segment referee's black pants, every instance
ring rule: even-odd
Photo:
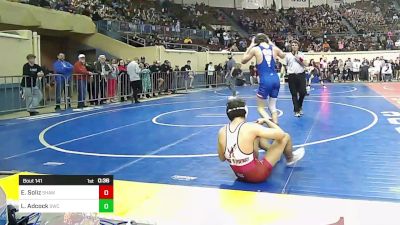
[[[130,81],[130,85],[132,90],[132,102],[135,101],[137,103],[139,103],[138,98],[138,94],[142,92],[142,84],[141,80],[136,80],[134,81]]]
[[[294,108],[294,112],[299,112],[302,108],[303,102],[306,95],[306,77],[304,71],[303,73],[295,74],[289,74],[288,78],[288,82],[291,95],[292,95],[292,99]]]

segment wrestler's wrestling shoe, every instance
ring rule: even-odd
[[[298,149],[292,152],[293,156],[292,160],[291,161],[287,161],[286,164],[287,167],[294,167],[296,165],[297,161],[301,160],[304,156],[305,154],[305,150],[302,146],[302,148],[298,148]]]

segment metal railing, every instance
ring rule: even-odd
[[[50,74],[36,79],[32,79],[28,76],[12,76],[0,77],[0,114],[8,113],[18,111],[36,112],[38,109],[52,107],[55,109],[83,108],[89,105],[98,105],[120,101],[135,100],[132,89],[134,85],[125,71],[121,71],[117,77],[104,76],[97,74],[88,75],[76,74],[69,76],[65,76],[58,74]],[[227,85],[227,71],[180,71],[153,73],[146,69],[140,75],[138,98],[146,98],[159,97],[168,94],[175,93],[180,94],[187,93],[189,89],[218,87]],[[387,74],[383,71],[376,71],[372,66],[368,71],[362,70],[358,73],[347,70],[337,72],[329,71],[323,73],[319,72],[313,75],[325,80],[332,82],[358,81],[359,79],[367,82],[376,81],[400,81],[400,70],[393,70],[393,74]],[[257,76],[251,75],[248,71],[244,71],[242,76],[235,79],[237,86],[257,83]],[[284,74],[280,77],[284,79]]]
[[[166,42],[168,43],[164,43],[164,47],[167,49],[182,50],[192,50],[200,52],[204,52],[209,51],[209,48],[208,48],[204,46],[193,44],[188,44],[172,43]]]
[[[131,45],[135,44],[145,47],[146,45],[146,39],[139,37],[134,34],[127,32],[129,33],[124,33],[126,34],[122,36],[122,40],[123,39],[125,40],[127,44]]]
[[[68,79],[59,74],[52,74],[34,79],[28,76],[12,76],[0,77],[0,90],[1,96],[0,100],[1,104],[0,109],[0,113],[18,111],[24,109],[30,112],[35,112],[37,108],[42,108],[46,106],[54,106],[64,104],[66,104],[66,98],[61,98],[62,92],[66,91],[65,86],[68,90]],[[65,97],[68,96],[64,94]]]
[[[129,76],[125,71],[121,71],[115,78],[94,73],[92,75],[74,74],[70,76],[65,76],[58,74],[50,74],[42,77],[34,78],[27,76],[8,76],[0,77],[0,112],[1,114],[25,110],[29,112],[37,112],[38,109],[53,107],[57,110],[62,109],[68,109],[74,107],[82,108],[91,105],[99,105],[107,103],[120,101],[133,100],[132,82],[130,80]],[[149,98],[174,93],[185,92],[192,88],[196,88],[212,86],[214,87],[224,85],[225,82],[224,73],[197,71],[190,71],[184,72],[178,71],[170,72],[152,73],[148,70],[144,70],[141,74],[139,97],[144,97]]]
[[[166,42],[162,44],[166,49],[185,50],[192,50],[196,51],[203,52],[209,51],[210,50],[206,47],[200,45],[192,44],[184,44],[178,43]],[[126,42],[126,43],[130,45],[134,44],[146,47],[148,45],[148,41],[144,38],[138,36],[134,33],[130,32],[125,32],[123,36],[122,37]]]
[[[179,28],[173,25],[171,26],[166,26],[150,24],[143,24],[136,22],[127,22],[112,20],[102,20],[96,22],[97,26],[99,30],[118,32],[123,32],[121,33],[129,32],[141,34],[160,34],[172,37],[176,37],[183,38],[190,37],[198,39],[207,39],[213,36],[213,31],[197,29]]]

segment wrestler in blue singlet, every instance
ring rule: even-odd
[[[277,98],[279,93],[280,85],[280,81],[279,76],[276,72],[275,65],[275,60],[273,54],[273,46],[269,45],[268,49],[262,46],[258,46],[261,50],[263,57],[261,64],[256,65],[260,80],[259,87],[257,94],[258,98],[267,99],[269,95],[269,97],[273,98]]]

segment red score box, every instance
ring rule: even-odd
[[[99,199],[113,199],[113,186],[111,185],[100,185],[99,188]]]

